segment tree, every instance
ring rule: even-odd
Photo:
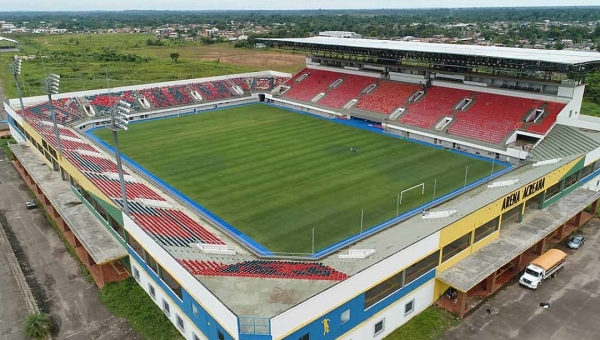
[[[180,55],[178,52],[175,52],[170,54],[170,58],[173,60],[171,61],[178,62],[178,57],[179,59]]]
[[[39,312],[28,315],[25,321],[24,330],[25,334],[31,339],[38,340],[45,339],[50,332],[51,325],[51,321],[49,315],[42,312]]]

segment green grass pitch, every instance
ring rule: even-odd
[[[435,179],[437,197],[463,186],[467,171],[469,183],[491,174],[491,163],[395,138],[261,104],[226,109],[129,125],[129,130],[119,134],[121,151],[148,170],[273,252],[312,253],[312,228],[315,228],[315,251],[360,232],[362,211],[364,211],[363,231],[396,216],[397,198],[400,191],[425,182],[425,194],[418,189],[403,195],[400,213],[432,200]],[[110,130],[100,129],[93,133],[110,143]],[[495,172],[503,168],[496,163]],[[359,152],[350,152],[355,147]]]

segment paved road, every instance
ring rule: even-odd
[[[60,325],[60,331],[56,339],[85,340],[139,339],[123,320],[110,314],[106,307],[98,300],[98,289],[83,276],[76,261],[72,258],[59,238],[40,210],[25,210],[24,203],[31,199],[25,185],[11,163],[5,159],[4,154],[0,152],[0,220],[6,223],[14,233],[23,252],[20,261],[25,261],[29,269],[28,279],[33,292],[38,298],[40,309],[50,311],[51,315],[57,319]],[[1,305],[9,307],[19,303],[18,300],[8,301],[3,300]],[[5,293],[3,288],[0,292]]]
[[[7,340],[19,340],[24,339],[23,326],[24,321],[29,312],[23,291],[28,289],[26,282],[24,282],[24,277],[19,267],[8,238],[3,229],[0,220],[0,339]],[[2,85],[0,87],[0,121],[6,120],[6,114],[4,110]],[[0,123],[0,130],[7,127],[5,123]],[[3,158],[1,162],[7,162]],[[0,204],[0,210],[4,208]],[[0,182],[4,181],[0,177]]]
[[[16,261],[8,240],[5,235],[3,230],[0,230],[0,339],[7,340],[20,340],[24,338],[22,327],[28,312],[23,296],[13,271],[11,268]]]
[[[537,290],[529,290],[514,283],[504,288],[463,321],[460,325],[445,334],[442,340],[476,340],[516,339],[539,340],[600,340],[600,251],[600,221],[594,218],[580,231],[587,236],[587,242],[583,248],[577,251],[567,250],[565,246],[560,248],[570,254],[565,268],[553,279],[549,279]],[[540,308],[540,302],[549,302],[551,306],[547,309]],[[490,309],[492,313],[488,316],[486,309]]]

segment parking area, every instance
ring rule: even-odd
[[[510,283],[463,320],[460,325],[446,333],[442,340],[484,339],[489,340],[499,339],[558,340],[570,339],[585,340],[595,340],[599,338],[600,326],[598,319],[600,312],[600,253],[597,249],[600,245],[600,220],[596,218],[586,224],[579,232],[587,237],[585,245],[579,250],[570,250],[562,243],[559,248],[569,254],[565,268],[554,279],[548,279],[538,290],[531,290],[521,286],[516,282]],[[541,308],[539,303],[549,303],[549,309]]]

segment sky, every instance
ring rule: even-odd
[[[262,9],[281,10],[304,9],[353,9],[376,8],[439,8],[462,7],[500,7],[537,6],[582,6],[599,5],[598,0],[531,0],[527,1],[519,0],[424,0],[417,1],[401,0],[300,0],[293,1],[285,0],[124,0],[30,0],[22,1],[0,0],[0,11],[66,11],[113,10],[258,10]]]

